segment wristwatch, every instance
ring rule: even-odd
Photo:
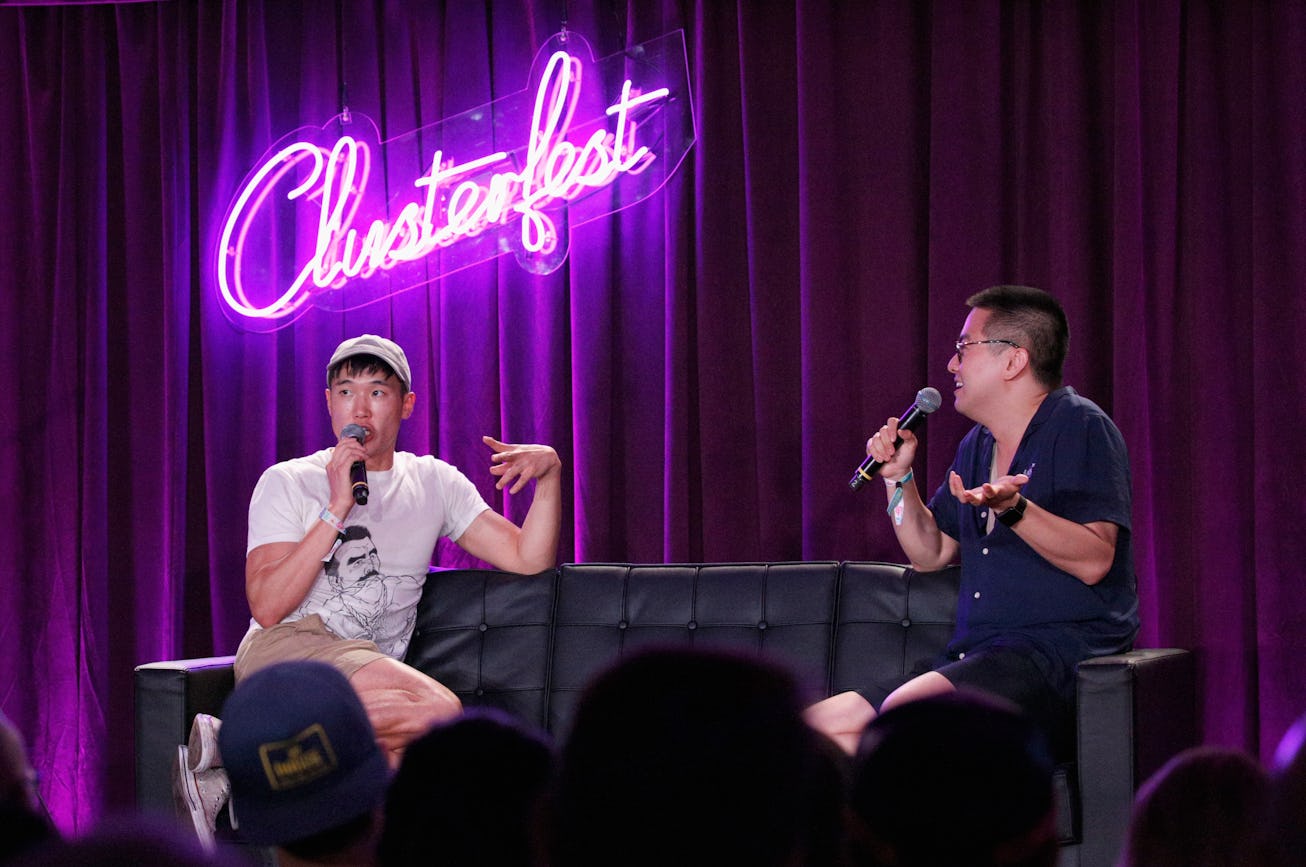
[[[1027,504],[1026,498],[1022,495],[1018,495],[1017,501],[1011,507],[998,513],[996,517],[999,522],[1007,527],[1011,527],[1016,524],[1023,518]]]

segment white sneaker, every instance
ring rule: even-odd
[[[230,785],[225,769],[213,768],[197,772],[190,769],[187,745],[179,745],[177,772],[175,788],[180,801],[187,809],[197,835],[204,848],[211,852],[216,848],[215,836],[217,816],[230,797]]]
[[[199,772],[222,766],[218,743],[218,734],[221,724],[221,720],[209,714],[199,713],[194,717],[188,741],[188,750],[189,770]]]

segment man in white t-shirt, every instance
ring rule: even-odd
[[[405,745],[436,722],[459,714],[462,704],[448,688],[401,661],[410,638],[422,586],[438,539],[446,536],[475,557],[506,571],[534,574],[555,566],[561,516],[561,461],[550,446],[506,444],[486,435],[496,487],[516,494],[534,479],[533,501],[520,528],[488,506],[471,481],[447,462],[395,449],[400,424],[412,414],[416,400],[406,355],[396,343],[374,335],[364,335],[341,342],[327,365],[326,405],[337,441],[333,447],[269,467],[255,488],[250,507],[245,587],[253,620],[238,650],[235,668],[237,682],[269,664],[296,659],[322,660],[342,671],[358,694],[392,764],[396,765]],[[191,774],[216,765],[216,720],[198,717],[187,750]],[[356,503],[351,468],[357,461],[365,464],[368,493],[365,504]],[[182,788],[203,838],[195,802],[206,799],[183,779]]]

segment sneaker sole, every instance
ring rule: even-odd
[[[218,755],[217,734],[213,727],[203,721],[201,715],[197,715],[192,723],[190,734],[188,740],[188,767],[193,773],[217,767],[219,763]]]
[[[189,750],[187,745],[178,745],[178,774],[175,782],[176,793],[187,809],[196,833],[201,843],[209,852],[215,848],[214,832],[208,826],[195,774],[189,770],[188,755]]]

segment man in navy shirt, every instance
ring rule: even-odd
[[[895,534],[915,570],[938,570],[961,557],[962,575],[955,633],[945,656],[889,694],[880,710],[966,686],[1000,696],[1020,705],[1055,738],[1073,709],[1075,665],[1086,658],[1128,650],[1138,629],[1137,602],[1130,541],[1130,485],[1127,453],[1119,430],[1100,408],[1061,383],[1069,336],[1065,313],[1053,296],[1031,287],[997,286],[968,298],[970,309],[950,362],[956,410],[977,422],[962,442],[947,478],[926,505],[911,473],[917,440],[892,417],[868,441],[866,453],[881,461]],[[845,692],[809,708],[808,720],[851,752],[876,711],[859,693]]]

